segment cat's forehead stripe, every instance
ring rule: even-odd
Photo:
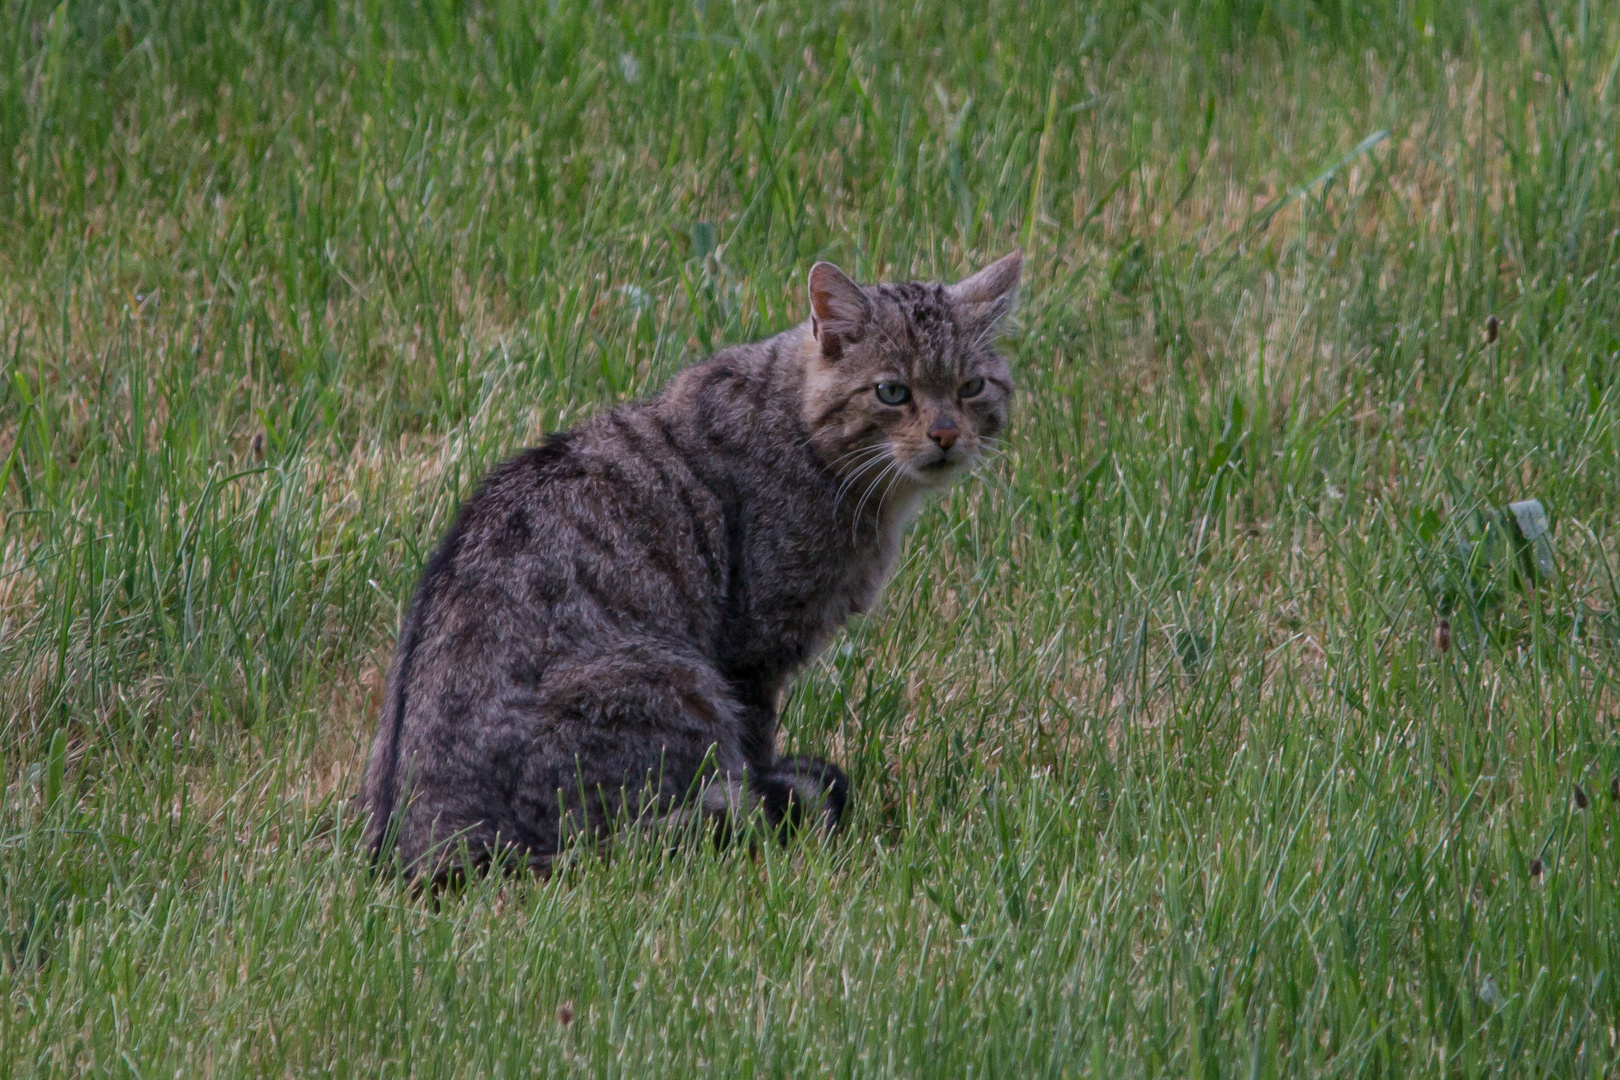
[[[906,343],[914,358],[926,366],[937,368],[954,368],[957,327],[949,299],[943,286],[918,282],[881,283],[875,288],[898,312]]]

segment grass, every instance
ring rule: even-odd
[[[1620,803],[1620,551],[1620,18],[1607,5],[1229,0],[955,5],[377,2],[0,3],[0,1075],[1181,1076],[1610,1076],[1620,1067]],[[793,688],[786,746],[845,762],[858,791],[851,829],[834,842],[748,852],[625,850],[529,885],[486,880],[437,910],[367,872],[351,807],[402,602],[457,501],[495,460],[610,403],[648,391],[707,350],[799,321],[807,266],[830,257],[861,277],[951,277],[1021,244],[1030,256],[1021,333],[1008,344],[1022,383],[1007,455],[919,521],[882,614],[852,626]],[[1532,569],[1502,508],[1533,497],[1551,514],[1554,574]]]

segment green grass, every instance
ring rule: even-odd
[[[1608,1076],[1620,1068],[1620,802],[1620,551],[1620,14],[1602,3],[1293,2],[1025,4],[361,2],[0,2],[0,1075],[1143,1076]],[[1019,244],[1029,252],[1022,332],[1008,343],[1022,384],[1006,456],[918,522],[883,613],[851,627],[793,688],[786,747],[842,760],[858,791],[851,829],[831,843],[719,853],[632,845],[534,884],[483,881],[438,909],[367,873],[351,807],[402,602],[455,505],[490,463],[609,403],[646,392],[707,350],[799,321],[806,268],[825,256],[862,277],[956,276]],[[1529,497],[1551,513],[1556,575],[1529,572],[1501,509]]]

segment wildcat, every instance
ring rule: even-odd
[[[1011,389],[1009,366],[995,349],[996,332],[1015,303],[1023,257],[1016,251],[957,284],[856,284],[831,263],[817,263],[808,274],[810,319],[765,341],[731,347],[681,372],[655,397],[619,406],[498,466],[465,504],[424,572],[400,636],[361,795],[374,858],[395,844],[407,874],[436,878],[510,852],[542,874],[570,835],[603,837],[618,820],[727,819],[758,812],[781,830],[803,822],[835,829],[849,797],[845,774],[824,761],[776,757],[778,699],[785,682],[847,618],[872,606],[923,497],[965,473],[1004,426]]]

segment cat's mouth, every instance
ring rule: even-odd
[[[926,483],[935,484],[945,482],[965,465],[965,460],[959,460],[945,453],[924,463],[915,463],[912,467],[914,473]]]

